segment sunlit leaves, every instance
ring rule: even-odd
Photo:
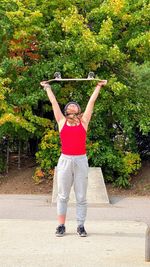
[[[7,113],[3,114],[0,118],[0,126],[4,125],[2,124],[11,123],[16,129],[16,130],[20,128],[20,127],[23,128],[32,133],[34,133],[35,129],[36,128],[32,125],[34,124],[32,124],[27,121],[22,117],[17,115],[18,116],[16,116],[11,113]]]
[[[109,16],[107,19],[108,20],[103,20],[99,33],[99,37],[100,37],[102,43],[105,42],[103,43],[107,42],[108,44],[111,43],[113,32],[113,22]]]
[[[131,50],[135,50],[139,56],[140,57],[144,56],[145,60],[149,60],[150,58],[150,52],[149,54],[150,48],[150,32],[147,31],[147,32],[137,35],[135,38],[131,38],[127,44],[127,48],[128,46]]]
[[[108,52],[108,61],[112,64],[119,62],[120,63],[122,62],[127,58],[125,54],[122,53],[117,45],[114,45],[112,48],[111,46]]]
[[[108,0],[108,7],[109,11],[113,13],[114,15],[118,16],[121,12],[125,4],[126,0]]]

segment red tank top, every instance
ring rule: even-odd
[[[86,154],[86,131],[81,122],[79,125],[75,126],[68,126],[66,122],[65,123],[60,133],[61,145],[61,150],[63,154],[70,155],[81,155]]]

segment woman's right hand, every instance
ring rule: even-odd
[[[44,81],[40,82],[40,85],[44,87],[45,88],[51,88],[48,82],[47,81]]]

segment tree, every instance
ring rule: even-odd
[[[149,59],[149,2],[145,0],[132,1],[128,0],[112,0],[90,1],[62,0],[48,1],[42,0],[38,1],[34,0],[30,1],[4,0],[1,6],[1,24],[3,28],[1,32],[1,39],[2,47],[1,52],[0,73],[2,81],[2,97],[5,102],[5,110],[1,106],[0,113],[0,120],[1,126],[0,135],[10,134],[14,137],[16,132],[20,139],[25,135],[27,139],[33,137],[44,142],[53,143],[53,135],[47,133],[47,127],[52,131],[56,129],[53,116],[45,94],[38,85],[40,81],[52,77],[55,71],[60,71],[64,77],[86,77],[89,71],[94,71],[99,78],[108,79],[109,82],[107,88],[103,89],[96,104],[88,136],[88,153],[90,164],[94,166],[101,166],[106,180],[110,180],[121,186],[128,186],[130,174],[137,170],[140,166],[139,148],[135,136],[138,129],[144,135],[149,133],[148,82],[149,69],[148,63]],[[67,101],[71,99],[77,100],[84,109],[95,82],[88,83],[78,83],[57,84],[53,85],[53,89],[62,108]],[[37,157],[41,165],[44,158],[43,148],[41,147]],[[4,83],[7,84],[8,89],[5,89]],[[7,116],[8,108],[11,115]]]

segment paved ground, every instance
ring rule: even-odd
[[[150,263],[144,262],[145,250],[145,238],[146,224],[141,221],[150,222],[150,198],[138,198],[114,197],[110,198],[111,204],[93,208],[89,207],[88,212],[86,226],[89,236],[86,238],[79,238],[76,234],[75,207],[69,207],[67,219],[67,233],[65,237],[61,238],[55,237],[54,232],[57,224],[56,219],[56,207],[50,207],[50,196],[46,195],[0,195],[0,267],[78,267],[139,267],[150,266]]]
[[[51,195],[0,195],[0,219],[18,219],[41,220],[56,220],[56,207],[51,207]],[[130,220],[150,222],[150,198],[140,197],[134,197],[130,198],[120,196],[122,197],[110,197],[110,204],[102,205],[98,207],[89,207],[88,209],[87,220],[99,220],[97,221],[106,220]],[[67,217],[68,220],[75,220],[75,207],[69,207]]]

